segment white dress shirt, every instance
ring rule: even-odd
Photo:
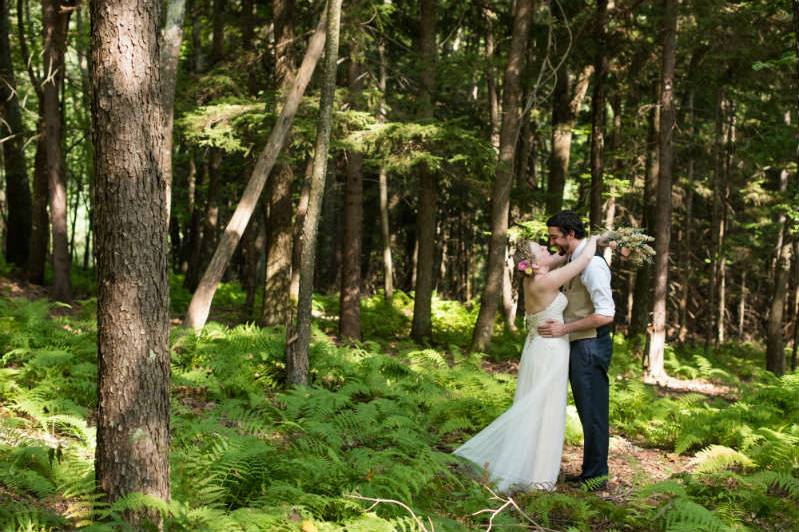
[[[595,255],[580,275],[583,284],[589,293],[592,302],[594,307],[594,313],[600,315],[613,317],[615,314],[615,305],[612,297],[611,282],[611,273],[608,265],[602,257]],[[577,247],[571,257],[570,261],[578,257],[587,245],[587,240],[583,239]]]

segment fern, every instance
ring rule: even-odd
[[[726,470],[733,466],[738,466],[742,468],[752,468],[755,464],[749,457],[742,453],[725,446],[714,445],[708,447],[696,454],[692,462],[697,473],[711,473]]]

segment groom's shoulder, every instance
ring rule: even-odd
[[[602,255],[594,255],[586,268],[586,271],[591,270],[596,271],[607,272],[607,274],[610,274],[610,269],[608,264],[605,259]]]

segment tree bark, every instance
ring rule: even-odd
[[[481,300],[480,310],[474,330],[471,346],[471,351],[484,351],[490,342],[501,289],[505,263],[507,237],[510,191],[512,184],[514,155],[519,131],[521,95],[521,75],[524,68],[529,34],[534,8],[534,0],[518,0],[515,9],[509,57],[504,76],[503,91],[503,117],[500,138],[500,151],[492,191],[491,226],[486,281]]]
[[[24,151],[25,132],[16,91],[16,83],[11,55],[9,34],[10,30],[9,9],[8,0],[0,0],[0,137],[4,140],[2,144],[5,173],[5,191],[7,208],[5,254],[6,260],[21,268],[27,267],[30,247],[32,216],[32,202]]]
[[[769,315],[767,325],[766,369],[779,376],[784,375],[785,367],[784,334],[783,328],[784,314],[790,267],[791,253],[790,222],[784,211],[780,209],[777,215],[776,223],[779,228],[777,247],[777,257]],[[785,197],[788,187],[788,170],[782,170],[780,177],[780,199]]]
[[[286,325],[290,319],[295,300],[290,298],[290,289],[292,270],[292,201],[291,192],[294,179],[294,174],[290,161],[278,161],[276,170],[269,181],[269,217],[267,228],[266,270],[264,277],[264,301],[261,322],[264,326]],[[296,68],[291,53],[291,46],[295,38],[294,29],[294,0],[273,0],[273,9],[275,16],[275,83],[284,91],[288,91],[291,86]],[[288,134],[283,147],[284,151],[291,142]]]
[[[345,204],[340,299],[339,334],[341,339],[361,340],[360,302],[361,298],[361,255],[363,236],[363,154],[352,149],[347,155]],[[352,108],[356,110],[362,109],[362,73],[361,56],[362,52],[357,44],[353,42],[350,46],[350,59],[348,75],[349,81],[349,99]]]
[[[660,99],[661,119],[659,142],[659,170],[657,196],[654,285],[653,323],[644,373],[644,381],[661,382],[666,376],[664,365],[664,352],[666,336],[666,323],[668,288],[668,270],[672,206],[671,197],[672,191],[673,141],[675,122],[675,113],[673,97],[673,89],[676,54],[677,20],[678,0],[664,0],[664,20],[661,93]]]
[[[161,11],[160,2],[91,0],[92,37],[91,74],[94,91],[92,106],[95,136],[96,213],[98,278],[98,392],[96,470],[97,486],[111,502],[135,491],[169,500],[169,414],[170,356],[168,343],[169,325],[168,245],[167,240],[168,220],[163,151],[165,147],[159,65],[158,23]],[[146,520],[161,525],[160,513],[148,509],[126,515],[134,528],[143,528]]]
[[[684,190],[684,217],[680,245],[680,256],[679,260],[681,277],[681,283],[678,307],[679,317],[679,329],[678,338],[680,343],[686,343],[689,325],[688,316],[688,304],[692,278],[691,255],[692,245],[691,232],[693,224],[693,204],[695,161],[693,145],[688,150],[687,172]],[[687,121],[687,134],[689,142],[693,142],[695,132],[694,119],[694,89],[689,92],[687,104],[688,108]]]
[[[712,342],[715,348],[718,348],[718,329],[724,326],[718,319],[717,311],[719,298],[720,272],[720,263],[722,259],[722,252],[724,244],[722,204],[721,192],[723,184],[723,148],[725,141],[725,129],[724,118],[726,114],[727,105],[723,90],[720,89],[717,95],[715,124],[714,160],[713,183],[713,201],[711,227],[712,246],[710,251],[711,269],[708,328],[706,334],[705,342],[706,346]]]
[[[42,0],[43,36],[43,59],[46,73],[42,86],[42,122],[46,145],[46,171],[48,182],[50,219],[52,231],[54,283],[51,296],[60,301],[69,301],[72,297],[67,227],[68,222],[67,213],[66,180],[63,147],[63,123],[61,110],[60,91],[64,78],[67,29],[72,3],[59,0]]]
[[[597,48],[595,62],[594,85],[592,96],[591,111],[592,124],[591,135],[590,161],[591,165],[590,218],[590,226],[594,228],[602,227],[602,203],[604,163],[603,159],[604,151],[604,135],[606,116],[605,80],[608,69],[608,63],[606,45],[606,31],[608,0],[597,0],[596,21],[596,42]]]
[[[287,329],[286,336],[286,364],[287,384],[304,385],[308,380],[308,351],[310,347],[312,298],[317,232],[328,162],[328,150],[332,125],[332,115],[334,100],[339,41],[341,6],[342,0],[329,0],[327,8],[327,40],[325,48],[325,60],[320,101],[320,112],[315,145],[313,169],[310,182],[309,200],[307,212],[303,220],[302,244],[300,271],[299,299],[295,316]]]
[[[201,280],[193,296],[184,322],[185,326],[190,327],[199,332],[206,322],[214,294],[257,203],[265,183],[283,145],[305,89],[321,54],[325,39],[324,26],[325,18],[323,17],[309,43],[305,57],[275,125],[263,150],[260,154],[252,174],[233,215]]]
[[[418,210],[416,225],[418,252],[416,266],[416,277],[414,285],[414,305],[411,332],[411,337],[419,343],[432,340],[432,296],[435,278],[434,265],[437,195],[436,177],[425,163],[420,163],[418,172],[419,180]],[[437,45],[436,32],[437,10],[437,0],[420,0],[420,30],[419,43],[421,70],[421,93],[419,97],[419,116],[422,121],[432,120],[436,81]]]
[[[495,57],[495,50],[493,20],[494,14],[487,8],[483,8],[486,24],[486,33],[485,37],[486,41],[486,80],[489,108],[489,114],[491,130],[491,143],[495,150],[499,151],[500,119],[500,115],[499,102],[497,92],[494,63]]]

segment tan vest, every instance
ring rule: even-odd
[[[577,275],[568,283],[564,287],[564,292],[568,299],[568,304],[564,312],[564,322],[568,323],[576,321],[586,317],[594,313],[594,307],[588,291],[582,282],[580,275]],[[597,329],[589,329],[571,333],[569,336],[570,341],[597,337]]]

